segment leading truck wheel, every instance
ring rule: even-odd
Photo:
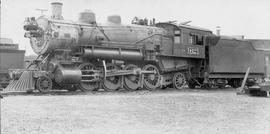
[[[82,78],[81,82],[77,85],[77,88],[81,90],[82,91],[91,91],[95,90],[99,87],[99,83],[96,81],[90,81],[92,80],[96,80],[94,71],[96,68],[93,64],[89,63],[84,63],[79,66],[79,68],[82,72]]]
[[[36,82],[36,86],[38,90],[42,93],[46,93],[50,91],[52,88],[52,80],[47,76],[40,76],[37,80]]]
[[[186,83],[185,77],[183,73],[177,72],[179,73],[175,73],[173,77],[173,84],[174,88],[178,89],[182,89],[183,87]]]
[[[145,71],[154,71],[154,74],[144,74],[144,87],[149,90],[153,90],[159,87],[160,85],[161,78],[158,68],[156,66],[149,64],[147,65],[145,65],[142,70]]]
[[[121,77],[117,76],[108,76],[110,77],[106,77],[102,84],[105,90],[108,91],[112,92],[113,91],[117,90],[121,85]],[[108,72],[112,72],[120,70],[119,69],[119,67],[113,64],[110,63],[106,65],[106,68]]]

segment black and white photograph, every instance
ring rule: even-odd
[[[270,0],[265,0],[0,0],[0,134],[270,134]]]

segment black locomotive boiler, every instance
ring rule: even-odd
[[[240,70],[236,70],[236,76],[230,77],[231,71],[227,69],[224,73],[220,68],[215,65],[212,54],[216,51],[214,46],[222,41],[219,36],[215,36],[210,30],[185,25],[170,23],[159,23],[150,26],[142,25],[125,25],[121,23],[121,17],[117,15],[109,16],[106,23],[100,24],[96,22],[95,14],[91,10],[86,10],[80,13],[78,21],[74,21],[64,20],[62,14],[62,3],[54,2],[52,5],[52,17],[41,16],[37,19],[33,17],[27,19],[24,28],[26,30],[25,37],[29,38],[31,46],[35,53],[40,57],[32,63],[38,68],[35,72],[35,87],[42,92],[46,92],[55,86],[59,88],[66,88],[70,90],[74,90],[79,89],[83,91],[91,91],[99,88],[103,88],[107,91],[114,91],[120,88],[124,88],[131,91],[140,88],[145,88],[151,90],[161,87],[165,87],[172,86],[180,90],[187,81],[189,86],[192,87],[205,85],[226,84],[234,82],[236,83],[242,78],[248,64],[242,65]],[[261,77],[261,72],[257,73],[255,71],[252,78]]]

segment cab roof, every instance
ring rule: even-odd
[[[203,31],[207,32],[211,32],[212,34],[212,31],[208,29],[198,27],[187,25],[172,23],[165,22],[161,22],[156,24],[163,24],[174,25],[175,27],[182,28],[180,27],[190,29]]]

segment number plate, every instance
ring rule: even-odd
[[[197,48],[192,48],[188,47],[187,50],[187,54],[194,55],[199,55],[199,49]]]

